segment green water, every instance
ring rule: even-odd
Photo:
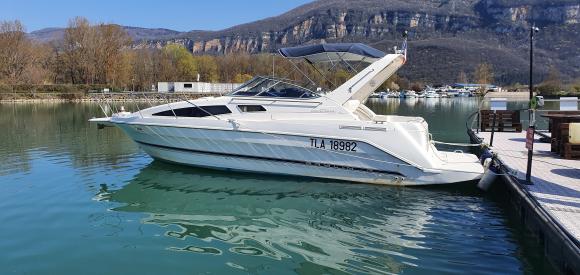
[[[0,274],[248,274],[394,273],[417,274],[456,273],[464,274],[521,273],[549,274],[554,272],[542,256],[541,250],[507,211],[505,203],[471,185],[415,188],[399,188],[297,178],[221,172],[180,166],[154,161],[115,128],[98,130],[86,120],[100,115],[98,106],[93,104],[0,104]],[[367,104],[378,113],[425,116],[436,139],[457,142],[467,141],[464,123],[466,116],[478,107],[475,99],[423,99],[415,101],[371,101]]]

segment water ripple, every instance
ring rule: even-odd
[[[551,269],[545,267],[540,248],[528,239],[522,229],[510,223],[503,206],[476,191],[475,187],[402,188],[349,184],[298,178],[217,172],[154,162],[119,130],[112,128],[99,131],[86,120],[99,114],[99,106],[87,104],[0,105],[0,124],[5,131],[0,132],[0,213],[0,250],[5,251],[0,259],[0,273],[98,273],[163,273],[188,274],[198,271],[225,273],[351,274],[356,273],[387,274],[410,273],[551,273]],[[442,101],[434,105],[437,115],[428,116],[431,128],[439,129],[469,110],[469,105]],[[424,106],[420,102],[396,105],[370,104],[378,113],[416,114]],[[453,130],[458,125],[450,125],[449,131],[436,131],[436,135],[447,136],[453,141],[466,137],[462,128]],[[434,114],[430,108],[424,114]]]
[[[223,254],[265,258],[277,261],[304,261],[336,271],[374,273],[397,273],[441,266],[441,258],[447,259],[448,254],[455,255],[445,263],[457,270],[465,270],[475,258],[491,256],[510,259],[516,247],[509,243],[497,247],[493,239],[510,235],[505,231],[499,210],[482,204],[482,198],[467,196],[459,199],[451,192],[439,190],[404,189],[334,183],[243,174],[234,174],[226,177],[218,172],[179,167],[153,162],[124,186],[107,194],[106,199],[121,204],[111,210],[126,212],[150,213],[141,222],[167,228],[166,237],[188,243],[182,246],[173,246],[167,249],[204,254],[211,248]],[[236,262],[237,267],[246,268],[250,266]],[[477,249],[468,248],[477,242]]]

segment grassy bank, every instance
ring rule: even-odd
[[[60,85],[30,85],[26,84],[14,85],[0,85],[0,101],[4,102],[17,101],[71,101],[90,100],[89,91],[96,91],[101,90],[106,87],[103,85],[68,85],[64,84]]]
[[[15,92],[13,93],[0,93],[0,102],[7,102],[30,101],[61,101],[65,102],[72,101],[89,101],[94,99],[90,97],[85,93],[80,92],[70,93],[38,92]]]

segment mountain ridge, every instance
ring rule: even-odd
[[[551,65],[559,70],[564,81],[580,77],[580,53],[577,46],[580,42],[580,3],[575,0],[352,0],[327,0],[311,2],[279,15],[235,26],[217,31],[199,31],[179,32],[163,29],[150,29],[131,27],[124,27],[133,39],[135,48],[160,48],[168,44],[181,44],[196,54],[221,54],[235,52],[259,53],[272,52],[281,47],[324,42],[363,42],[387,51],[400,42],[400,33],[404,30],[409,30],[409,61],[399,73],[409,79],[429,82],[453,82],[458,74],[463,71],[469,74],[478,63],[488,62],[493,65],[498,83],[526,82],[528,34],[532,21],[543,30],[537,35],[536,48],[537,81],[541,81]]]

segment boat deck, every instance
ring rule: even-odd
[[[537,137],[534,142],[534,152],[532,164],[532,185],[519,185],[543,208],[577,243],[580,239],[580,160],[566,160],[551,152],[549,143],[541,143]],[[525,131],[520,133],[516,132],[495,132],[492,150],[497,153],[500,161],[510,170],[510,174],[521,182],[525,182],[527,163],[527,150],[525,146]],[[491,132],[480,132],[475,135],[489,145]]]

